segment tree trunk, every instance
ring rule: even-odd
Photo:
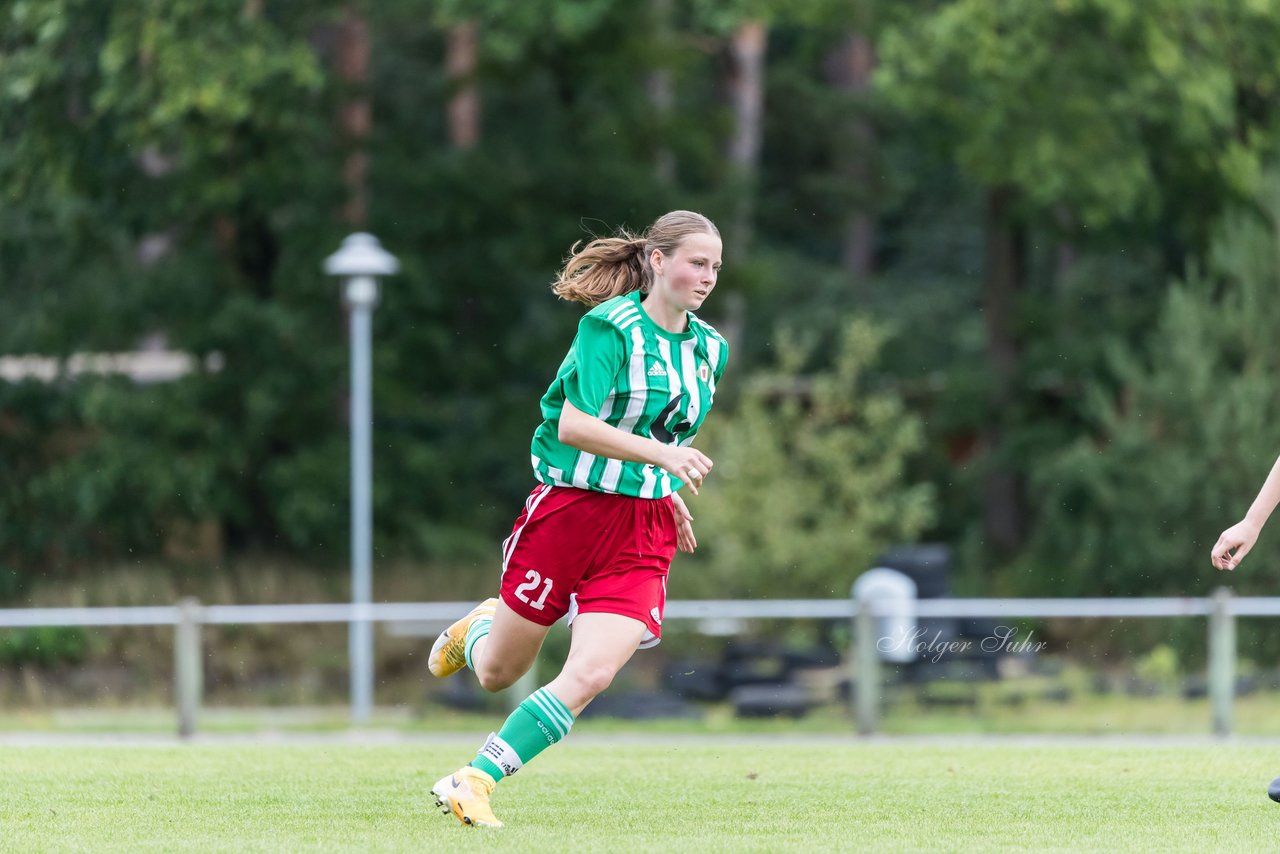
[[[477,61],[478,25],[473,19],[453,24],[448,31],[446,64],[451,94],[447,107],[447,120],[450,143],[455,149],[466,150],[473,148],[480,140],[480,98],[476,75]]]
[[[839,167],[841,174],[862,201],[851,210],[846,218],[842,243],[842,266],[854,280],[867,278],[875,272],[876,221],[868,209],[875,195],[872,189],[874,178],[871,166],[877,142],[873,126],[862,113],[860,104],[852,115],[848,133],[851,144],[842,148]],[[874,45],[864,31],[869,27],[870,3],[862,5],[864,32],[850,33],[833,55],[828,65],[830,81],[835,89],[855,97],[863,96],[868,92],[875,63]]]
[[[736,263],[745,256],[752,237],[753,202],[756,184],[762,129],[764,61],[768,31],[763,22],[756,20],[743,21],[733,35],[730,43],[731,71],[728,83],[734,118],[734,130],[728,146],[733,196],[728,227],[724,231],[725,255]],[[746,302],[739,292],[730,292],[724,301],[722,318],[718,327],[732,348],[736,349],[742,338],[746,319]]]
[[[339,108],[338,122],[343,141],[349,150],[342,170],[346,197],[342,212],[344,222],[358,229],[366,224],[368,215],[368,193],[367,184],[368,162],[367,142],[371,128],[371,103],[368,95],[370,38],[368,22],[358,2],[354,0],[345,6],[343,19],[339,28],[336,61],[338,75],[344,84],[346,99]]]
[[[673,73],[664,56],[659,64],[650,71],[646,83],[649,100],[655,115],[655,122],[662,135],[655,154],[655,176],[660,183],[671,185],[676,176],[676,161],[674,153],[666,143],[666,135],[669,131],[671,115],[674,105]],[[654,44],[665,46],[670,37],[671,0],[649,0]]]
[[[988,345],[987,358],[991,380],[990,397],[991,409],[984,437],[988,466],[984,486],[984,530],[988,543],[999,552],[1012,553],[1022,544],[1025,534],[1025,482],[1007,457],[1007,445],[1012,406],[1016,397],[1021,355],[1015,316],[1019,294],[1023,290],[1025,274],[1025,236],[1020,226],[1014,224],[1012,209],[1017,192],[1008,186],[990,190],[987,197],[986,269],[983,295]]]
[[[729,240],[732,257],[741,258],[751,241],[753,205],[762,133],[764,69],[767,35],[765,24],[757,19],[743,22],[734,33],[731,42],[732,70],[730,89],[734,115],[734,131],[729,147],[729,159],[735,173],[737,196],[732,215]]]

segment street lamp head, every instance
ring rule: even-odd
[[[346,277],[381,276],[393,274],[399,272],[399,264],[397,259],[383,248],[375,236],[365,233],[354,233],[345,238],[339,250],[327,258],[324,263],[324,271],[330,275]]]

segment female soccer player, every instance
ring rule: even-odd
[[[1234,570],[1253,547],[1265,523],[1280,501],[1280,459],[1277,459],[1244,519],[1221,533],[1211,552],[1211,563],[1220,570]]]
[[[537,482],[503,547],[500,597],[483,602],[439,636],[431,651],[428,668],[439,678],[469,667],[488,692],[509,687],[531,667],[550,626],[566,614],[571,628],[570,652],[558,676],[527,698],[486,741],[473,762],[433,785],[436,805],[468,825],[501,826],[489,804],[496,783],[566,736],[577,716],[609,683],[637,649],[659,643],[668,569],[677,547],[691,553],[696,546],[689,513],[676,491],[686,485],[695,496],[714,463],[691,445],[710,407],[729,354],[725,339],[694,314],[716,286],[723,245],[714,223],[698,213],[676,210],[661,217],[638,238],[625,233],[574,247],[552,290],[560,297],[592,305],[540,406],[544,419],[532,438],[532,464]]]

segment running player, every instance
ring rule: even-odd
[[[428,668],[439,678],[469,667],[488,692],[509,687],[532,666],[550,625],[566,615],[572,631],[570,649],[560,674],[526,699],[487,740],[471,763],[432,786],[437,805],[467,825],[502,826],[489,805],[495,784],[565,737],[579,714],[609,683],[637,649],[659,643],[669,565],[677,548],[691,553],[696,546],[689,513],[676,491],[686,485],[695,496],[714,463],[691,445],[710,408],[729,353],[724,338],[694,314],[716,286],[723,245],[714,223],[698,213],[676,210],[659,218],[643,235],[597,239],[574,249],[552,290],[560,297],[592,305],[541,404],[544,420],[532,438],[532,464],[537,482],[503,547],[500,597],[486,600],[439,636],[432,649]]]

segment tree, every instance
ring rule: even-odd
[[[1047,456],[1033,470],[1033,486],[1042,497],[1036,528],[1020,577],[1024,591],[1060,595],[1190,595],[1218,582],[1209,567],[1208,553],[1219,532],[1241,516],[1280,449],[1275,428],[1280,422],[1280,400],[1275,393],[1275,378],[1280,372],[1280,348],[1275,345],[1275,330],[1280,327],[1280,173],[1268,172],[1260,187],[1257,207],[1231,209],[1218,224],[1206,269],[1193,271],[1169,289],[1154,328],[1138,344],[1112,343],[1113,380],[1099,377],[1088,388],[1093,431]],[[1254,572],[1238,573],[1233,581],[1241,587],[1268,596],[1280,592],[1280,578],[1261,561]]]
[[[906,464],[922,447],[923,426],[894,392],[878,388],[872,368],[888,337],[885,331],[865,318],[853,318],[843,325],[832,362],[810,370],[816,342],[786,331],[775,336],[777,359],[769,368],[739,381],[739,400],[730,412],[715,412],[698,440],[717,464],[703,494],[688,500],[700,545],[694,557],[680,560],[671,580],[673,595],[696,597],[753,596],[844,596],[855,577],[889,544],[912,540],[933,521],[933,487],[907,481]]]
[[[984,439],[988,460],[984,514],[988,540],[1006,556],[1020,545],[1027,529],[1020,471],[1024,464],[1013,437],[1023,429],[1019,419],[1026,410],[1023,313],[1029,278],[1029,228],[1052,236],[1063,225],[1093,230],[1168,222],[1175,237],[1171,254],[1174,264],[1202,247],[1207,224],[1225,203],[1246,193],[1257,175],[1260,158],[1272,146],[1274,113],[1257,96],[1275,86],[1276,72],[1268,50],[1280,33],[1280,3],[1247,5],[1220,0],[1136,2],[1129,0],[1078,0],[1052,4],[1007,0],[959,0],[893,28],[885,37],[878,80],[887,97],[911,115],[941,119],[959,168],[986,193],[987,258],[983,280],[990,382]]]
[[[337,207],[324,187],[333,169],[323,112],[326,78],[306,35],[318,19],[315,6],[299,4],[269,17],[254,2],[229,15],[194,0],[157,6],[118,6],[52,0],[14,6],[5,12],[3,59],[17,85],[0,87],[0,136],[8,154],[0,164],[4,216],[21,227],[3,230],[0,247],[8,279],[25,282],[30,301],[0,319],[0,350],[65,354],[80,349],[128,349],[146,334],[163,333],[173,345],[202,357],[217,351],[226,369],[168,387],[140,388],[113,381],[79,380],[38,390],[3,389],[27,400],[18,422],[40,423],[43,411],[63,412],[63,438],[27,452],[47,464],[21,485],[13,518],[44,519],[56,531],[49,540],[66,552],[156,550],[170,522],[215,517],[237,537],[270,541],[282,537],[282,470],[290,466],[307,430],[316,442],[315,424],[332,425],[327,351],[305,335],[327,319],[313,297],[324,222]],[[165,236],[159,258],[141,251],[153,235]],[[294,236],[285,250],[280,233],[286,226]],[[79,485],[72,491],[47,488],[56,482]],[[45,554],[35,541],[28,555]]]

